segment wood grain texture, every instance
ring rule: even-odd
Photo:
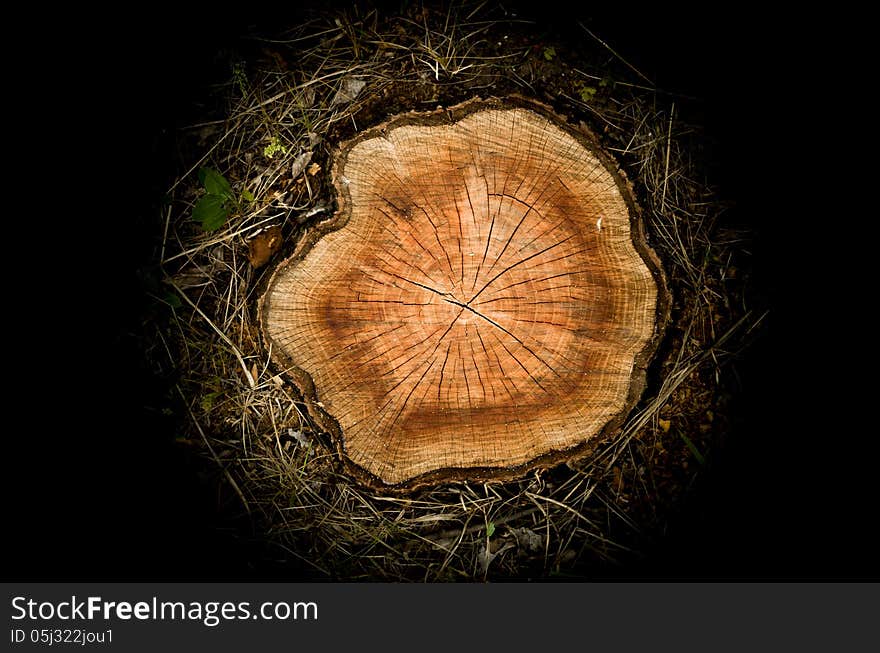
[[[470,103],[456,114],[408,115],[358,137],[339,149],[333,170],[340,208],[332,220],[305,235],[291,258],[278,267],[260,303],[260,317],[265,341],[275,361],[289,372],[309,401],[321,425],[332,433],[341,454],[370,480],[389,485],[409,484],[419,479],[499,477],[573,451],[623,418],[641,393],[645,366],[661,327],[665,292],[659,266],[643,239],[636,209],[625,180],[587,135],[569,128],[542,109],[493,103]]]

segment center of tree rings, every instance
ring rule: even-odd
[[[642,392],[646,365],[662,329],[665,290],[658,260],[645,243],[639,214],[626,180],[588,132],[572,128],[545,108],[525,103],[471,102],[439,113],[403,115],[340,146],[332,170],[340,208],[331,220],[305,231],[293,255],[277,268],[259,305],[263,337],[274,361],[290,375],[305,397],[313,419],[330,434],[349,469],[374,484],[405,486],[440,480],[509,477],[571,456],[592,439],[619,426]]]

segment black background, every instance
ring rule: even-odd
[[[30,34],[31,44],[18,52],[17,98],[33,124],[19,133],[24,192],[9,193],[14,214],[6,244],[15,258],[11,296],[13,345],[8,359],[6,536],[12,549],[4,558],[4,577],[22,580],[169,580],[246,578],[251,575],[241,540],[216,528],[209,496],[166,437],[155,437],[163,426],[143,411],[144,398],[161,391],[132,339],[144,307],[135,271],[149,261],[152,202],[167,180],[158,175],[163,130],[182,122],[218,52],[250,24],[283,15],[251,4],[234,11],[181,15],[179,9],[153,7],[116,16],[71,15]],[[737,202],[737,217],[755,231],[756,278],[771,309],[766,330],[738,365],[742,381],[735,438],[703,488],[671,524],[669,535],[643,566],[621,571],[623,576],[657,578],[878,578],[874,538],[873,433],[858,423],[869,402],[867,386],[854,377],[839,342],[857,337],[859,322],[840,318],[841,293],[827,290],[840,260],[827,250],[842,206],[825,192],[836,183],[812,161],[833,125],[816,113],[815,82],[820,73],[794,38],[799,28],[791,19],[742,10],[689,13],[657,7],[573,11],[661,86],[703,98],[708,135],[715,141],[713,173],[725,196]],[[574,25],[572,10],[543,2],[521,10],[563,31]],[[38,46],[48,39],[58,46],[47,51]],[[277,20],[296,20],[295,8]]]

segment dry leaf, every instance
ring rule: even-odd
[[[254,237],[247,241],[249,250],[248,255],[251,266],[256,269],[266,264],[271,258],[280,248],[282,240],[281,225],[273,225],[261,231]]]
[[[283,56],[277,51],[266,48],[262,48],[261,51],[266,58],[272,61],[279,70],[287,71],[288,69],[287,63]]]
[[[496,558],[514,547],[514,543],[507,543],[494,553],[488,549],[488,547],[480,551],[477,556],[478,569],[481,575],[485,575],[491,562]]]
[[[613,466],[612,470],[614,478],[613,482],[613,486],[618,493],[621,491],[624,482],[623,475],[621,469],[617,466]]]
[[[665,433],[669,432],[671,425],[671,420],[665,419],[658,419],[658,423],[661,430]]]
[[[291,177],[295,179],[300,175],[309,163],[313,154],[312,151],[306,151],[298,156],[293,162],[291,166]]]
[[[302,431],[293,429],[294,428],[288,428],[288,435],[295,440],[301,446],[305,448],[310,451],[312,450],[312,445],[310,440]]]
[[[317,163],[312,162],[308,167],[307,172],[307,173],[312,176],[316,175],[321,169],[321,166]]]
[[[341,104],[347,104],[354,100],[367,83],[361,80],[356,79],[350,76],[346,76],[341,81],[340,87],[331,102],[331,106],[335,106]]]
[[[543,548],[543,538],[539,535],[530,529],[524,527],[517,529],[510,529],[511,533],[514,537],[520,550],[527,553],[539,553]]]

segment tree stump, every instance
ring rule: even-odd
[[[640,214],[627,181],[586,128],[573,128],[542,105],[511,99],[493,102],[475,101],[429,114],[405,114],[355,137],[337,150],[332,173],[339,209],[332,218],[305,231],[292,255],[276,269],[259,304],[262,335],[274,361],[288,373],[304,396],[314,421],[332,435],[336,448],[352,472],[373,485],[414,486],[439,480],[506,478],[577,455],[592,440],[619,427],[644,389],[645,370],[663,328],[668,305],[662,270],[645,240]]]

